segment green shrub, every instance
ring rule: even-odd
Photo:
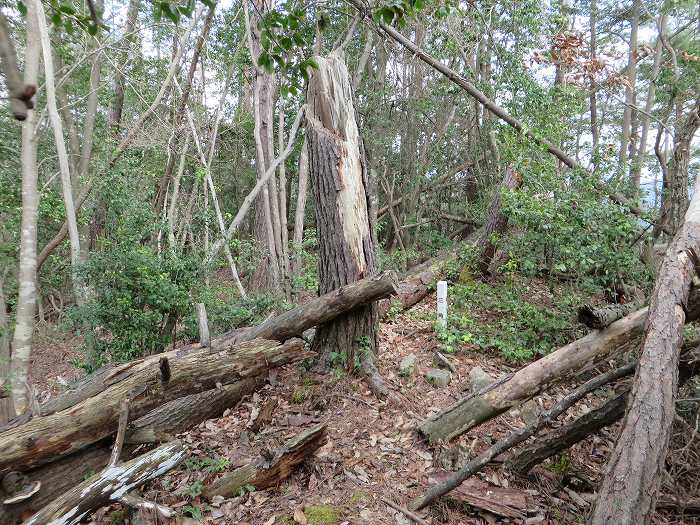
[[[100,252],[93,253],[81,270],[82,277],[91,291],[91,297],[83,306],[72,309],[71,317],[78,327],[87,328],[88,344],[91,354],[84,366],[89,369],[110,361],[126,361],[161,351],[171,342],[176,323],[191,310],[190,291],[196,279],[197,263],[193,258],[166,255],[159,256],[150,247],[138,246],[134,248],[117,247]]]

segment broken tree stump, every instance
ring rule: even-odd
[[[290,475],[294,468],[326,443],[326,424],[318,424],[296,435],[285,443],[281,448],[277,449],[271,459],[260,457],[248,464],[224,475],[219,479],[205,488],[203,494],[206,498],[210,499],[218,495],[225,497],[235,497],[241,488],[249,485],[261,490],[274,486]]]
[[[23,525],[70,525],[78,523],[90,512],[111,502],[117,502],[130,491],[150,480],[163,474],[178,465],[186,456],[186,452],[181,442],[175,441],[161,446],[126,463],[109,467],[65,493],[28,519]]]
[[[553,384],[569,379],[585,366],[596,363],[612,353],[621,354],[635,346],[644,329],[648,308],[643,308],[616,321],[604,329],[593,332],[549,354],[475,393],[465,397],[438,413],[428,418],[418,426],[418,430],[432,443],[452,439],[488,420],[493,418],[541,393]],[[688,301],[686,323],[700,318],[700,292],[693,288]]]

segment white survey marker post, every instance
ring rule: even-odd
[[[444,328],[447,326],[447,281],[439,281],[437,284],[437,318],[440,325]]]

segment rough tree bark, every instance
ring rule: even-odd
[[[688,115],[676,127],[674,151],[663,180],[662,199],[660,214],[663,223],[671,233],[675,234],[682,223],[685,212],[688,206],[688,169],[690,157],[690,145],[696,132],[700,126],[700,96],[698,96]]]
[[[585,305],[578,309],[578,321],[590,328],[599,329],[605,328],[614,322],[630,314],[641,307],[638,303],[628,303],[624,304],[611,304],[599,307],[589,305]]]
[[[479,242],[481,250],[478,263],[479,268],[482,274],[486,275],[490,273],[490,265],[496,254],[497,247],[497,241],[494,237],[503,235],[507,227],[508,217],[503,213],[501,203],[501,192],[512,191],[518,188],[522,183],[522,176],[513,169],[508,167],[500,186],[496,188],[496,192],[491,201],[487,215],[487,218],[483,233]]]
[[[599,361],[612,352],[619,354],[631,348],[643,332],[648,310],[643,308],[613,323],[603,330],[596,330],[577,340],[528,365],[472,395],[466,397],[427,419],[418,426],[419,430],[433,443],[443,440],[450,440],[522,403],[548,388],[551,384],[565,380],[585,366]],[[700,293],[694,289],[688,304],[686,321],[696,320],[700,315]]]
[[[22,125],[22,144],[21,159],[22,181],[22,213],[20,235],[20,247],[18,277],[19,292],[16,305],[15,326],[12,345],[11,378],[13,403],[15,412],[19,414],[25,411],[28,405],[27,382],[37,298],[37,225],[39,198],[37,187],[38,172],[37,159],[36,111],[29,111]],[[26,85],[36,85],[38,79],[40,46],[37,19],[34,15],[34,8],[31,2],[28,6],[25,57],[25,76],[24,81]]]
[[[668,251],[658,275],[650,304],[641,351],[641,355],[630,398],[629,407],[620,436],[611,455],[590,522],[594,525],[613,524],[619,525],[646,524],[651,522],[675,413],[675,397],[678,379],[678,365],[684,325],[687,319],[688,299],[700,252],[700,192],[695,192],[685,217],[685,221]]]
[[[310,175],[315,203],[319,243],[319,267],[320,293],[324,294],[365,277],[373,275],[376,270],[375,241],[368,211],[371,206],[368,191],[369,185],[362,141],[357,123],[350,80],[342,51],[337,50],[325,57],[316,57],[319,69],[314,69],[309,80],[307,95],[307,136],[309,152]],[[328,367],[333,355],[342,356],[348,368],[354,368],[356,355],[364,365],[374,391],[381,393],[383,385],[371,381],[379,376],[371,364],[377,345],[378,312],[376,304],[370,304],[353,310],[318,328],[313,345],[319,353],[322,366]],[[357,354],[360,347],[365,355]]]
[[[140,0],[130,0],[124,29],[123,40],[120,44],[120,51],[117,60],[117,64],[114,75],[114,98],[109,115],[109,125],[115,137],[120,136],[120,131],[124,101],[125,93],[125,77],[124,70],[128,62],[131,49],[133,47],[136,35],[135,31],[140,5]]]

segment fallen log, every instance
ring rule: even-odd
[[[408,270],[402,277],[396,288],[396,296],[379,301],[379,316],[384,318],[394,307],[399,311],[406,310],[417,304],[431,293],[434,289],[435,283],[443,276],[449,265],[457,261],[458,253],[455,249],[449,251],[422,263]]]
[[[275,341],[258,339],[229,346],[219,346],[215,349],[202,348],[190,351],[176,350],[138,360],[122,366],[103,391],[71,407],[49,415],[35,417],[27,422],[0,432],[0,471],[8,469],[24,471],[84,448],[112,434],[119,416],[119,403],[121,399],[130,399],[132,417],[139,418],[160,405],[187,395],[213,389],[220,383],[233,383],[244,379],[258,376],[270,368],[298,361],[311,355],[303,350],[303,341],[294,338],[283,344]]]
[[[700,252],[700,192],[695,192],[685,215],[683,224],[676,234],[660,268],[650,303],[640,357],[622,429],[609,460],[590,519],[591,525],[602,525],[612,523],[620,525],[645,524],[652,523],[658,488],[662,478],[676,408],[675,401],[678,378],[678,367],[688,301],[693,279],[697,274]]]
[[[90,512],[111,502],[117,502],[130,491],[177,466],[186,456],[186,452],[181,442],[175,441],[161,446],[126,463],[109,467],[65,493],[24,522],[24,525],[70,525],[78,523]]]
[[[464,467],[448,476],[438,484],[433,485],[425,494],[413,500],[409,506],[410,510],[418,510],[426,506],[436,499],[456,488],[465,480],[479,471],[498,455],[525,441],[546,425],[555,419],[592,391],[630,373],[634,370],[635,362],[596,376],[568,394],[550,409],[539,416],[536,420],[525,427],[512,432],[509,436],[499,441],[474,459],[468,462]]]
[[[507,463],[508,469],[522,476],[526,476],[533,467],[569,448],[598,431],[619,421],[624,415],[630,389],[626,388],[622,393],[598,408],[590,411],[574,421],[559,428],[524,449]],[[692,377],[700,373],[700,348],[690,352],[682,358],[679,368],[679,385],[683,384]]]
[[[229,348],[235,344],[256,339],[268,339],[282,342],[290,338],[300,336],[307,330],[357,307],[391,295],[396,292],[398,284],[395,272],[387,271],[373,277],[369,277],[340,288],[288,311],[272,317],[257,327],[248,327],[231,331],[216,338],[211,341],[211,351],[216,352]],[[64,410],[101,393],[128,371],[134,362],[118,364],[112,364],[105,366],[74,384],[68,391],[42,404],[39,415],[44,416]],[[27,413],[15,418],[0,428],[0,433],[30,420],[34,415]],[[197,343],[177,349],[180,354],[201,350],[202,344]]]
[[[600,329],[605,328],[617,320],[622,318],[630,314],[641,307],[636,303],[628,303],[626,304],[611,304],[597,307],[590,305],[585,305],[578,309],[578,320],[589,328]]]
[[[602,330],[597,330],[549,354],[475,393],[461,399],[442,411],[428,418],[418,426],[418,430],[432,443],[444,440],[450,440],[524,402],[555,384],[570,378],[583,367],[598,362],[613,352],[620,354],[634,347],[642,334],[647,317],[648,308],[642,308],[615,322]],[[688,300],[686,322],[697,320],[700,316],[700,291],[693,289]]]
[[[399,285],[396,273],[392,271],[386,271],[376,276],[362,279],[340,287],[291,310],[282,313],[267,320],[258,326],[239,329],[219,337],[215,340],[215,344],[229,344],[259,338],[284,341],[292,337],[301,337],[305,330],[323,324],[359,307],[375,301],[395,294]]]
[[[264,378],[259,376],[251,378],[246,378],[231,384],[176,399],[165,404],[146,414],[129,425],[125,442],[129,444],[158,443],[172,440],[177,435],[197,425],[203,421],[221,416],[226,409],[234,405],[246,395],[250,394],[257,388],[264,383]]]
[[[326,443],[326,424],[318,424],[289,439],[281,448],[277,449],[271,459],[262,456],[248,464],[225,474],[219,479],[205,488],[202,493],[207,499],[211,499],[215,496],[232,497],[236,496],[241,489],[249,485],[260,491],[276,485],[291,474],[294,468]]]

